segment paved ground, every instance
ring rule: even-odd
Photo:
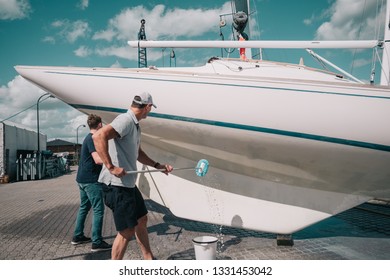
[[[294,234],[294,246],[278,246],[274,234],[242,230],[196,222],[177,218],[165,208],[147,199],[147,205],[150,211],[148,228],[150,233],[150,240],[155,256],[159,259],[182,259],[186,260],[195,259],[192,239],[198,236],[211,235],[219,238],[217,259],[230,260],[322,260],[337,260],[341,259],[360,260],[390,260],[390,205],[386,202],[366,203]],[[0,185],[0,260],[13,260],[70,259],[74,260],[89,259],[110,259],[110,252],[91,253],[89,244],[74,246],[70,244],[80,197],[75,182],[75,169],[71,173],[55,178],[36,181],[27,181]],[[116,234],[110,210],[106,208],[103,235],[108,243],[112,243]],[[131,240],[124,259],[142,259],[135,240]],[[87,218],[86,235],[90,236],[91,216]]]

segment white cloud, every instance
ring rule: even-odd
[[[21,126],[35,131],[37,126],[37,115],[36,104],[41,95],[47,93],[19,76],[17,76],[6,85],[0,86],[0,121],[7,119],[11,122]],[[48,139],[53,138],[69,139],[73,142],[76,137],[76,123],[81,124],[83,119],[86,124],[86,116],[70,106],[55,98],[42,98],[39,106],[40,132],[47,134]],[[85,134],[81,134],[81,128],[79,134],[85,136]]]
[[[42,39],[42,42],[53,44],[55,44],[56,41],[54,37],[50,36],[46,36],[46,37]]]
[[[105,30],[97,32],[93,35],[92,39],[95,40],[104,40],[109,42],[112,41],[116,34],[116,32],[114,30],[110,29],[106,30]]]
[[[95,33],[93,39],[102,39],[110,41],[115,39],[122,41],[133,40],[137,39],[141,19],[146,19],[145,30],[147,39],[154,40],[161,38],[167,38],[174,39],[181,36],[190,37],[199,36],[211,31],[214,28],[216,32],[218,31],[219,15],[230,12],[231,7],[228,1],[220,8],[212,9],[208,10],[204,9],[181,9],[179,8],[169,9],[162,5],[157,5],[151,11],[143,6],[139,6],[122,10],[120,13],[110,20],[106,29]]]
[[[360,59],[355,59],[353,63],[354,67],[358,67],[357,68],[368,65],[371,65],[372,61],[371,59],[367,59],[359,58]]]
[[[35,86],[28,82],[20,76],[16,76],[15,78],[6,85],[1,86],[0,91],[0,113],[2,119],[14,112],[18,111],[32,104],[35,97],[39,97],[44,91]],[[28,93],[27,98],[26,93]]]
[[[377,0],[336,0],[333,4],[325,13],[330,17],[329,21],[322,24],[318,29],[316,33],[316,39],[321,40],[343,40],[366,39],[378,39],[376,35],[379,32],[376,27],[377,24],[382,25],[381,21],[378,22],[378,16],[383,19],[384,8],[379,16],[377,13]],[[376,33],[372,31],[376,29]]]
[[[310,16],[312,17],[303,20],[303,23],[306,25],[310,25],[314,22],[316,18],[315,19],[315,15]]]
[[[97,55],[104,56],[115,56],[121,58],[132,60],[133,60],[137,59],[137,55],[136,52],[131,52],[129,47],[125,46],[126,47],[122,46],[117,47],[115,46],[109,46],[111,47],[97,49],[95,52]]]
[[[52,27],[59,28],[65,25],[66,25],[66,20],[57,20],[51,23]]]
[[[123,68],[123,66],[118,62],[120,61],[116,61],[115,63],[110,66],[110,68]]]
[[[81,21],[80,20],[75,22],[74,22],[70,25],[68,30],[67,31],[66,38],[67,38],[69,42],[73,43],[74,42],[79,38],[87,37],[86,36],[90,30],[87,22]]]
[[[26,18],[32,12],[31,7],[28,0],[0,0],[0,20],[13,20]]]
[[[147,40],[168,39],[174,39],[181,37],[185,38],[200,36],[209,32],[214,32],[218,37],[219,27],[219,16],[230,12],[232,6],[227,1],[222,7],[209,10],[203,9],[181,9],[179,8],[169,9],[162,5],[158,5],[150,10],[143,6],[139,6],[128,8],[123,10],[109,21],[106,29],[94,33],[92,39],[97,40],[102,40],[107,42],[116,44],[117,46],[113,45],[104,47],[100,47],[95,50],[95,53],[101,56],[115,56],[121,58],[133,60],[137,60],[137,51],[127,46],[127,40],[137,40],[141,19],[146,19],[145,29]],[[161,58],[161,51],[150,49],[148,51],[148,61],[154,61]]]
[[[76,41],[81,38],[86,38],[89,34],[91,30],[90,30],[88,22],[83,21],[79,20],[72,22],[66,19],[62,20],[59,20],[52,22],[51,26],[55,29],[59,30],[57,35],[58,35],[62,38],[63,38],[70,43],[74,43]]]
[[[80,46],[79,48],[74,51],[75,55],[79,57],[86,57],[92,54],[93,52],[92,50],[85,46]]]
[[[47,135],[48,140],[55,139],[55,138],[64,140],[72,142],[76,142],[76,134],[78,134],[79,142],[81,144],[84,137],[85,137],[88,131],[87,128],[80,127],[77,132],[77,127],[82,124],[87,125],[87,115],[80,112],[66,104],[60,101],[56,101],[56,107],[40,111],[40,128],[42,127],[41,131]]]
[[[89,0],[80,0],[80,1],[77,5],[77,7],[81,9],[82,10],[86,10],[84,9],[88,8],[89,4]]]

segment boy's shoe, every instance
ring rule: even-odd
[[[92,246],[91,251],[94,252],[102,251],[111,250],[112,246],[112,245],[109,244],[104,241],[103,240],[100,244],[92,243]]]
[[[91,238],[83,236],[81,237],[73,237],[72,242],[71,240],[71,244],[75,245],[84,244],[82,243],[87,243],[91,242]]]

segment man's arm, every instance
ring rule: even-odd
[[[160,164],[157,162],[153,160],[142,150],[141,145],[139,148],[138,158],[137,160],[141,163],[145,165],[151,166],[156,168],[157,169],[165,169],[164,173],[167,174],[173,170],[173,168],[171,165],[167,164]]]
[[[100,157],[98,153],[95,151],[96,152],[92,152],[91,155],[95,163],[95,164],[102,165],[103,163],[103,162]]]
[[[122,177],[126,175],[126,173],[124,169],[113,165],[108,149],[108,141],[115,138],[119,136],[115,129],[110,125],[106,125],[93,134],[92,138],[94,142],[95,148],[102,162],[110,172],[113,176]]]

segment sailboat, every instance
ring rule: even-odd
[[[291,234],[320,221],[374,198],[390,198],[390,88],[386,79],[379,85],[365,84],[342,75],[308,67],[304,65],[248,59],[219,58],[213,57],[203,67],[158,67],[125,69],[103,68],[15,66],[21,76],[82,112],[99,114],[107,124],[120,113],[126,111],[134,95],[146,91],[152,95],[158,107],[142,123],[142,147],[152,158],[178,166],[195,166],[199,159],[208,159],[209,169],[206,176],[200,177],[190,171],[176,171],[167,176],[161,173],[143,173],[139,175],[138,185],[144,195],[168,208],[177,217],[226,226],[280,234]],[[389,77],[388,56],[389,27],[386,28],[384,41],[333,42],[245,41],[207,41],[189,42],[173,41],[163,42],[142,40],[129,42],[130,46],[138,48],[160,47],[287,48],[384,48],[383,65],[386,69],[382,77]],[[388,26],[390,10],[387,6],[386,26]],[[151,168],[140,165],[139,170]]]

